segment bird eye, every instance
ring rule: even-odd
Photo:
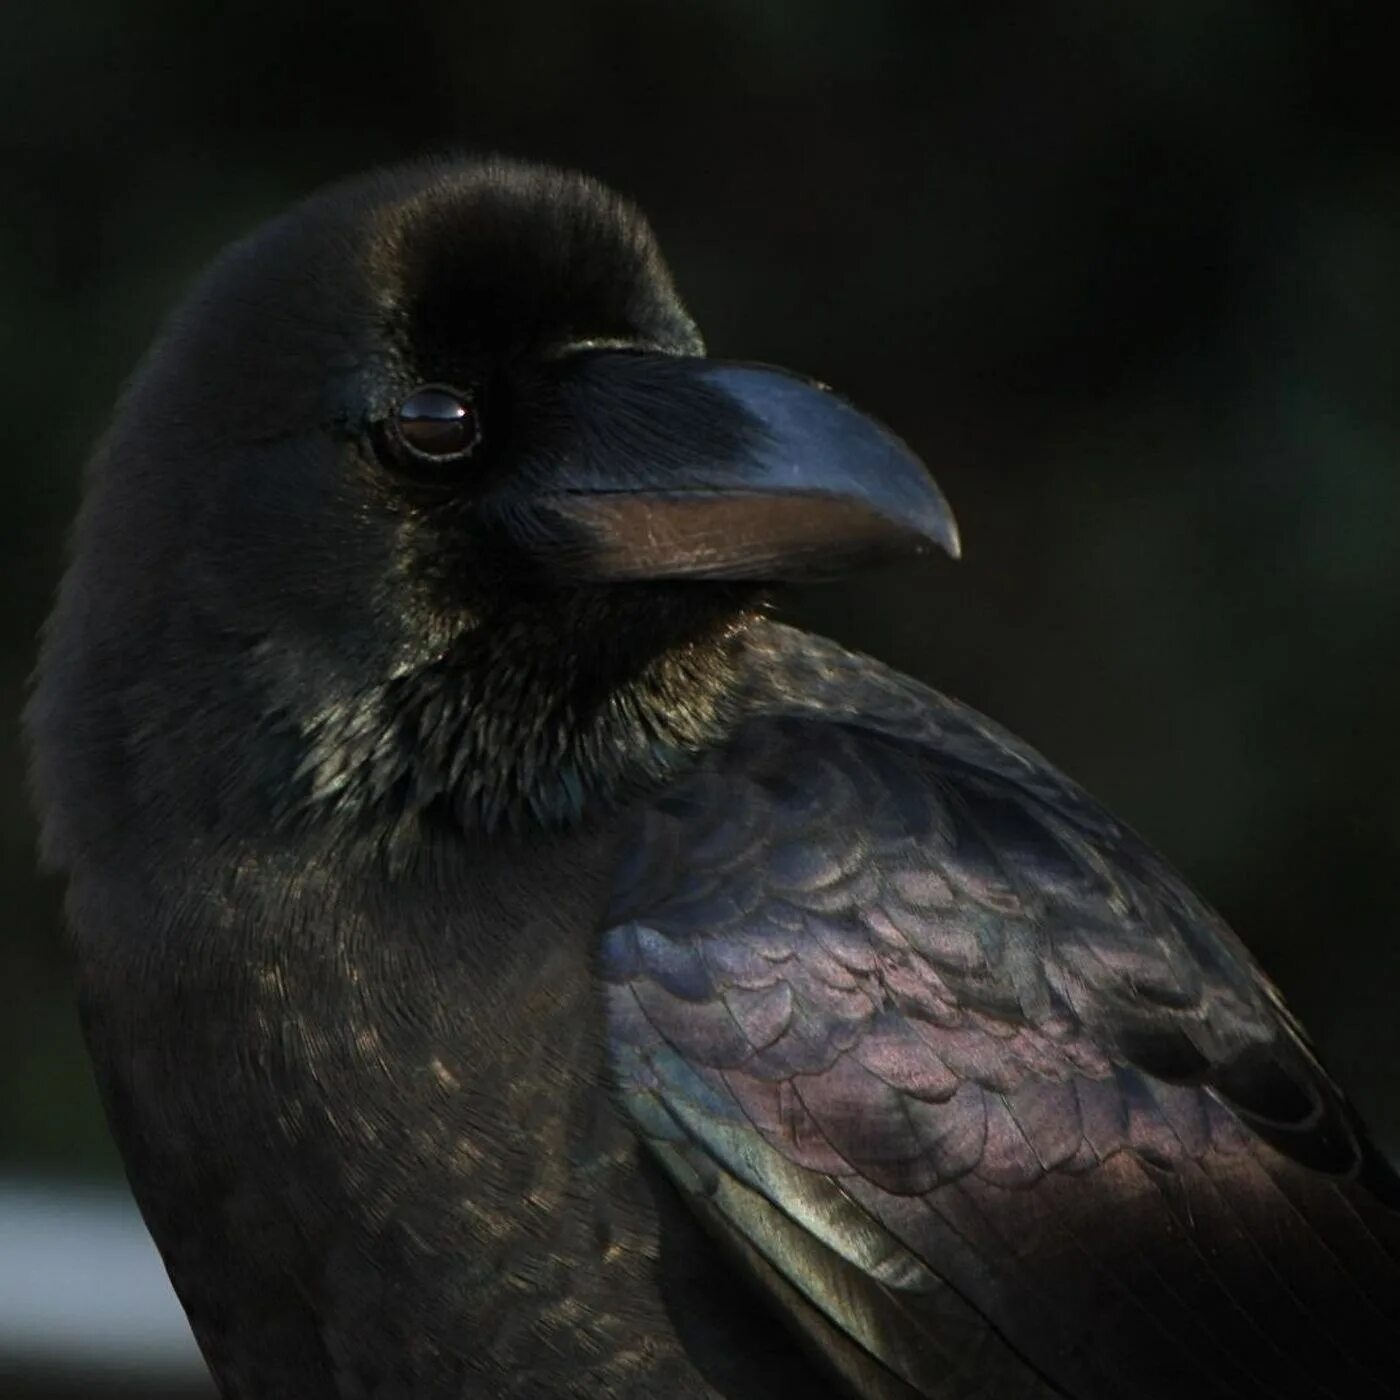
[[[389,425],[391,439],[406,457],[415,462],[441,464],[466,458],[474,449],[480,438],[480,426],[471,395],[467,392],[443,385],[424,385],[414,390],[399,405]]]

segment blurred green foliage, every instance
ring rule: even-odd
[[[125,376],[190,274],[224,242],[325,179],[427,150],[496,150],[587,167],[647,207],[713,349],[815,373],[890,422],[927,457],[958,509],[968,550],[963,565],[906,568],[796,600],[791,611],[966,698],[1028,737],[1159,843],[1223,909],[1288,991],[1335,1067],[1374,1113],[1400,1127],[1396,864],[1400,607],[1400,396],[1400,141],[1385,6],[1176,0],[952,7],[925,0],[535,0],[314,6],[291,0],[224,6],[71,1],[6,8],[0,54],[5,215],[0,231],[0,450],[11,505],[0,516],[0,678],[6,710],[17,712],[86,455]],[[0,948],[0,1167],[114,1170],[68,1005],[56,882],[37,880],[19,747],[9,736],[0,759],[0,887],[10,917]]]

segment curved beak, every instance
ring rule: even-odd
[[[770,367],[697,358],[593,350],[572,357],[560,383],[561,440],[503,503],[518,543],[557,572],[590,579],[688,578],[778,580],[829,576],[935,545],[957,558],[959,534],[949,505],[915,454],[888,430],[812,380]]]

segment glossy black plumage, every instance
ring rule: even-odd
[[[224,256],[140,371],[96,460],[29,717],[48,856],[66,870],[84,1028],[133,1187],[224,1394],[233,1397],[667,1396],[1191,1397],[1368,1400],[1396,1393],[1400,1361],[1400,1187],[1245,950],[1153,853],[1038,757],[976,715],[872,662],[765,619],[761,586],[958,538],[946,505],[903,443],[818,387],[780,371],[710,362],[638,214],[581,176],[492,162],[411,167],[323,194]],[[471,432],[421,432],[422,404],[472,415]]]
[[[1151,851],[1029,750],[966,709],[817,639],[774,627],[757,640],[755,714],[730,741],[648,807],[603,950],[617,1075],[635,1122],[717,1230],[743,1233],[829,1317],[918,1393],[942,1396],[1381,1396],[1392,1392],[1400,1343],[1400,1190],[1239,943]]]

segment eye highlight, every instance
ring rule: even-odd
[[[473,397],[468,391],[441,384],[426,384],[418,387],[404,398],[386,424],[387,434],[398,456],[409,464],[446,465],[467,458],[481,440],[480,424]]]

